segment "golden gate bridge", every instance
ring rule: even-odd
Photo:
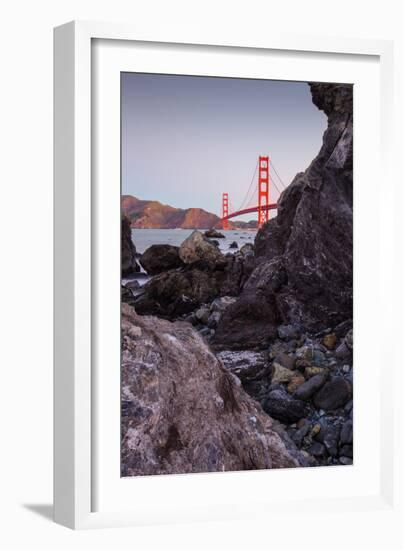
[[[277,199],[285,187],[269,156],[259,156],[248,190],[239,208],[233,209],[227,192],[222,192],[222,214],[221,219],[222,225],[222,229],[229,229],[229,220],[240,215],[256,212],[258,213],[258,226],[259,228],[269,220],[269,211],[277,209],[277,200],[272,202],[272,185],[277,191]],[[257,186],[255,182],[256,174],[258,174],[257,181]],[[273,173],[276,177],[276,180],[272,178]]]

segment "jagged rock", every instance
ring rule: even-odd
[[[235,241],[233,241],[229,246],[229,248],[233,249],[237,249],[238,247],[238,243]]]
[[[350,384],[345,379],[340,377],[337,377],[329,381],[314,395],[314,403],[317,408],[325,410],[325,411],[334,410],[344,406],[350,399],[352,393]]]
[[[237,351],[228,350],[226,351],[217,352],[216,356],[222,363],[227,370],[233,374],[234,374],[243,381],[246,381],[258,378],[268,371],[267,356],[264,352],[254,352],[249,350]]]
[[[210,264],[200,260],[182,268],[167,271],[153,277],[143,288],[143,294],[137,298],[135,307],[137,312],[143,315],[156,315],[170,320],[191,312],[202,304],[209,303],[219,297],[238,296],[249,275],[251,268],[248,258],[231,256],[227,257],[219,253],[219,258],[214,266]]]
[[[153,275],[172,269],[178,268],[184,265],[179,256],[179,247],[166,244],[159,245],[157,244],[149,247],[141,256],[140,263],[144,269],[148,274]]]
[[[243,292],[236,302],[230,305],[224,312],[217,326],[216,332],[212,344],[215,349],[224,349],[228,348],[237,349],[266,349],[268,341],[273,340],[277,333],[276,325],[279,320],[279,316],[273,296],[266,296],[253,293]]]
[[[173,319],[191,312],[202,304],[209,302],[217,296],[218,290],[215,279],[210,276],[209,272],[194,268],[189,270],[173,270],[162,273],[152,278],[144,287],[144,293],[136,299],[135,306],[137,312],[143,315],[156,315],[164,318]]]
[[[251,312],[257,300],[262,301],[271,309],[271,315],[266,315],[266,345],[276,334],[268,325],[292,324],[299,323],[307,330],[318,331],[352,318],[352,234],[353,124],[352,107],[353,85],[325,84],[310,84],[313,102],[328,115],[328,127],[324,134],[322,147],[318,155],[304,173],[297,174],[292,183],[283,191],[278,202],[277,216],[264,225],[258,232],[255,239],[256,266],[247,283],[238,302],[243,308],[228,309],[218,325],[215,338],[217,344],[229,342],[228,333],[236,318],[241,326],[243,321],[251,325]],[[256,319],[256,329],[262,339],[260,322]],[[256,345],[256,339],[250,342],[252,347]]]
[[[203,261],[211,267],[214,267],[218,261],[222,260],[223,257],[219,249],[208,241],[200,231],[194,230],[191,235],[184,240],[179,249],[179,255],[181,260],[186,264],[191,264],[199,261]]]
[[[132,307],[122,304],[122,423],[121,472],[123,476],[146,475],[294,467],[299,465],[298,460],[291,455],[280,437],[273,429],[273,422],[245,392],[233,376],[224,369],[194,329],[187,323],[172,323],[156,318],[138,316]]]
[[[219,238],[225,238],[225,235],[221,233],[215,229],[210,229],[204,232],[205,237],[210,238],[216,239]]]
[[[127,276],[135,272],[140,272],[140,267],[136,260],[136,250],[135,246],[132,241],[131,234],[131,229],[130,220],[124,215],[122,215],[121,220],[121,273],[123,277]]]
[[[272,370],[271,383],[286,383],[290,382],[295,375],[295,372],[275,362],[274,362],[272,366]]]

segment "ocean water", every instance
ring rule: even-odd
[[[180,246],[182,243],[194,230],[171,229],[132,229],[132,240],[136,247],[137,253],[141,254],[153,244],[168,244],[176,246]],[[246,243],[253,243],[257,230],[232,230],[224,231],[220,230],[220,233],[224,234],[226,238],[216,239],[219,243],[219,248],[224,254],[228,252],[233,253],[240,249]],[[122,279],[122,285],[130,282],[136,279],[142,287],[150,278],[141,267],[141,272]],[[236,241],[239,248],[230,248],[230,244]],[[135,295],[138,292],[133,291]]]
[[[168,244],[176,246],[180,246],[182,243],[193,231],[192,229],[132,229],[132,239],[138,253],[142,253],[153,244]],[[219,243],[220,250],[224,253],[230,252],[234,252],[238,249],[230,249],[229,245],[236,240],[239,248],[246,243],[253,243],[257,230],[231,230],[225,231],[219,230],[226,238],[216,239]]]

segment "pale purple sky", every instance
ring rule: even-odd
[[[326,116],[312,104],[309,88],[306,83],[279,81],[123,73],[121,82],[122,88],[122,193],[133,195],[141,199],[156,200],[179,208],[198,207],[220,215],[222,192],[228,192],[234,209],[239,207],[249,186],[259,154],[270,156],[283,182],[288,185],[297,172],[305,170],[319,150],[326,125]],[[277,200],[278,192],[273,187],[273,197]],[[245,219],[253,219],[255,215],[248,215]]]

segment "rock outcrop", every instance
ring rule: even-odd
[[[179,256],[179,247],[166,244],[156,244],[151,246],[141,255],[140,264],[149,275],[155,275],[171,269],[175,269],[184,265]]]
[[[203,236],[199,232],[194,232],[198,239],[192,238],[190,242],[184,242],[180,249],[180,256],[187,263],[181,268],[168,270],[153,277],[143,288],[143,292],[136,298],[135,307],[138,313],[144,315],[153,315],[172,320],[192,312],[200,306],[212,302],[216,297],[232,296],[238,296],[249,277],[254,265],[254,257],[249,255],[224,255],[213,245],[205,241]]]
[[[219,249],[213,244],[199,231],[195,230],[191,235],[184,240],[179,249],[179,256],[182,261],[187,264],[192,264],[201,261],[206,263],[213,269],[218,262],[222,263],[223,256]]]
[[[278,215],[260,229],[255,240],[256,266],[238,301],[226,310],[217,327],[214,342],[219,347],[264,347],[272,339],[278,324],[296,324],[309,331],[318,331],[352,318],[352,270],[353,266],[352,209],[353,187],[353,90],[351,85],[325,84],[310,84],[314,104],[328,115],[328,127],[324,134],[322,147],[318,155],[305,172],[298,174],[282,194],[278,202]]]
[[[191,229],[204,229],[212,227],[216,227],[220,228],[222,226],[220,218],[216,215],[199,208],[180,209],[155,201],[141,200],[136,197],[128,195],[122,195],[122,211],[127,215],[131,222],[132,227],[137,228],[151,228],[170,229],[174,228]]]
[[[123,277],[131,274],[135,272],[140,272],[140,267],[136,260],[136,250],[135,246],[132,241],[131,235],[131,231],[130,220],[124,215],[122,215],[121,220],[121,273]]]
[[[245,393],[236,377],[226,371],[191,325],[180,322],[172,323],[152,317],[140,317],[130,305],[122,304],[122,429],[121,462],[123,476],[226,471],[294,467],[300,465],[273,427],[273,421],[252,398]]]

